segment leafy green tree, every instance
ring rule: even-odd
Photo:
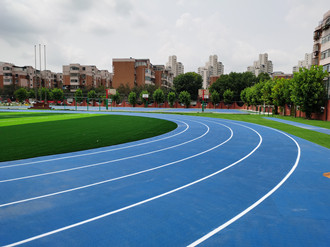
[[[217,103],[218,105],[220,102],[220,96],[218,92],[214,90],[211,94],[211,99],[210,99],[215,109]]]
[[[198,89],[201,89],[203,80],[201,76],[201,75],[198,74],[194,72],[187,72],[187,73],[179,75],[178,76],[174,78],[173,84],[177,94],[179,94],[183,91],[187,91],[191,96],[192,100],[197,100],[198,96]]]
[[[240,97],[241,91],[248,87],[250,87],[256,83],[257,79],[254,74],[250,72],[246,72],[242,73],[231,72],[230,74],[226,75],[221,75],[221,76],[216,82],[211,85],[210,90],[211,91],[217,91],[219,94],[221,99],[223,99],[223,93],[228,89],[230,89],[234,94],[233,100],[236,101],[240,101]]]
[[[145,106],[147,106],[147,102],[150,98],[150,95],[148,91],[146,90],[142,90],[140,94],[140,99]],[[148,94],[148,98],[145,98],[142,96],[146,94]]]
[[[261,98],[265,105],[271,105],[273,102],[272,94],[272,90],[275,84],[275,82],[274,81],[270,79],[271,80],[264,81],[263,86],[261,89],[261,90],[262,97]]]
[[[128,97],[128,101],[134,108],[137,102],[137,98],[136,93],[132,91],[132,92],[129,93]]]
[[[249,104],[247,97],[247,94],[248,88],[244,88],[246,89],[242,90],[240,96],[242,102],[243,100],[243,103],[247,105],[248,108]]]
[[[262,82],[267,81],[271,79],[270,75],[267,73],[260,73],[257,77],[257,82]]]
[[[171,108],[172,108],[176,99],[176,95],[175,92],[170,92],[169,91],[168,95],[167,99],[168,97],[168,101],[169,103]]]
[[[273,102],[275,106],[275,114],[277,114],[277,108],[280,107],[283,109],[283,116],[285,113],[285,111],[284,111],[286,103],[291,105],[291,97],[290,99],[291,92],[291,88],[290,83],[291,85],[291,80],[290,80],[282,78],[280,79],[274,79],[274,83],[275,82],[273,89],[272,87],[272,94]]]
[[[117,104],[119,104],[121,102],[121,98],[119,93],[120,92],[116,91],[116,94],[111,95],[111,97],[112,101],[116,103]]]
[[[165,96],[163,90],[159,88],[160,89],[156,89],[153,94],[153,98],[154,100],[158,105],[164,102],[165,98]]]
[[[186,91],[182,91],[179,95],[179,101],[186,106],[187,109],[189,107],[191,102],[191,98],[190,93]]]
[[[74,93],[77,102],[82,102],[83,98],[83,93],[81,89],[80,88],[76,90],[75,95]]]
[[[64,95],[63,90],[62,90],[58,88],[54,88],[52,91],[53,98],[56,102],[58,101],[62,101],[64,97]]]
[[[20,88],[18,89],[14,92],[14,94],[16,99],[20,102],[24,102],[25,98],[26,100],[28,96],[27,90],[24,88]]]
[[[227,105],[229,105],[233,103],[234,93],[234,92],[229,89],[228,89],[224,92],[223,96],[225,105],[226,104]]]
[[[93,101],[97,98],[97,94],[95,90],[90,90],[87,95],[87,98],[88,96],[89,100],[93,100]]]
[[[117,92],[119,92],[119,94],[125,97],[129,97],[128,96],[130,92],[131,91],[129,86],[128,83],[126,85],[122,84],[121,83],[117,89]]]
[[[304,68],[300,68],[299,73],[295,73],[292,82],[292,88],[291,86],[292,92],[291,98],[295,105],[300,106],[302,111],[305,112],[307,119],[310,119],[313,112],[319,112],[322,106],[324,106],[326,98],[326,89],[323,80],[329,74],[323,71],[323,66],[314,66],[309,69]]]
[[[47,88],[41,87],[40,89],[39,87],[38,94],[40,99],[41,97],[41,100],[46,100],[47,97],[47,100],[51,100],[52,99],[52,95],[50,90]]]
[[[36,92],[35,94],[35,90],[31,88],[27,93],[28,93],[27,98],[35,98]]]

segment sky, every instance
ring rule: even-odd
[[[329,0],[190,0],[45,0],[0,0],[1,11],[0,20],[0,61],[12,63],[18,66],[35,65],[34,47],[39,44],[46,45],[46,68],[56,72],[62,72],[62,65],[77,63],[84,65],[96,65],[98,69],[106,69],[112,72],[112,58],[149,58],[153,65],[166,64],[170,55],[176,55],[179,62],[184,64],[186,72],[193,71],[197,72],[198,67],[204,66],[210,56],[215,54],[224,65],[225,73],[236,72],[243,72],[258,59],[259,54],[268,52],[268,57],[273,63],[274,70],[292,74],[292,67],[298,64],[298,60],[303,60],[305,53],[311,53],[313,45],[313,31],[330,7]],[[44,58],[42,52],[42,71],[44,68]],[[41,67],[37,54],[37,68]]]

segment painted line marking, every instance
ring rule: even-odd
[[[129,209],[146,203],[168,195],[176,192],[201,182],[222,172],[234,166],[247,158],[253,154],[260,146],[262,142],[262,138],[260,134],[255,130],[247,126],[241,125],[254,131],[259,137],[259,142],[257,146],[248,154],[239,160],[226,167],[200,179],[164,193],[130,205],[110,212],[91,218],[71,225],[64,227],[42,234],[32,237],[7,245],[5,246],[10,247],[15,246],[36,240],[60,232],[79,226],[100,219]],[[216,146],[212,148],[212,150],[224,144],[224,143]]]
[[[298,151],[297,156],[295,163],[291,169],[287,174],[275,187],[262,197],[250,206],[240,213],[231,219],[210,232],[199,239],[188,245],[188,247],[192,247],[196,246],[205,241],[209,238],[218,233],[222,230],[242,217],[260,204],[282,186],[285,181],[289,178],[294,171],[298,165],[300,159],[301,151],[300,147],[296,140],[290,136],[285,133],[281,131],[264,126],[261,126],[267,128],[274,130],[290,138],[294,142],[297,147]]]
[[[184,145],[197,140],[205,136],[209,131],[210,130],[208,126],[202,123],[197,121],[192,121],[199,123],[207,128],[207,131],[200,136],[196,138],[190,140],[176,145],[161,149],[149,152],[136,155],[118,159],[102,162],[92,164],[78,167],[60,170],[51,172],[38,174],[27,176],[15,178],[10,179],[2,180],[0,182],[1,183],[11,182],[21,180],[34,178],[39,177],[56,174],[72,171],[77,170],[93,167],[111,163],[113,163],[121,161],[130,159],[144,156],[171,149]]]
[[[58,158],[50,159],[43,160],[30,162],[17,164],[12,165],[0,166],[0,169],[7,168],[22,166],[24,166],[32,164],[42,163],[60,160],[73,158],[87,156],[92,155],[109,152],[116,151],[129,148],[140,146],[148,144],[159,141],[165,140],[182,134],[185,132],[189,129],[189,125],[185,122],[178,120],[173,120],[173,119],[170,121],[175,121],[183,123],[186,127],[184,130],[176,134],[163,138],[155,140],[145,142],[128,146],[117,148],[106,150],[99,151],[82,154],[76,155],[67,156]],[[87,150],[80,150],[82,151],[76,151],[78,152],[82,152]]]
[[[212,147],[212,148],[188,157],[172,162],[163,165],[148,169],[137,172],[119,177],[106,180],[91,184],[70,189],[57,192],[44,195],[36,197],[30,198],[25,199],[8,203],[2,204],[1,203],[0,208],[26,202],[44,198],[53,196],[70,192],[95,186],[114,181],[141,174],[145,173],[165,167],[184,161],[201,155],[206,153],[214,149],[214,147]],[[233,132],[231,128],[225,125],[217,123],[218,125],[222,125],[229,129],[231,133],[230,137],[228,139],[221,143],[216,146],[217,147],[218,147],[226,143],[231,140],[233,136]]]

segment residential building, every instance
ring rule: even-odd
[[[171,71],[175,77],[181,74],[184,74],[184,66],[181,62],[177,62],[177,57],[174,55],[170,56],[169,55],[169,60],[166,64],[166,69]]]
[[[293,67],[293,73],[295,72],[299,72],[300,67],[301,68],[305,68],[309,69],[311,67],[312,63],[313,53],[306,53],[305,55],[305,59],[303,60],[298,61],[298,65]]]
[[[171,88],[173,85],[173,81],[174,77],[172,72],[169,70],[163,65],[154,65],[153,67],[155,74],[155,85],[159,87]]]
[[[219,78],[223,73],[224,75],[224,64],[223,66],[222,62],[218,62],[218,56],[216,55],[210,55],[209,57],[209,61],[206,63],[204,67],[199,67],[198,69],[198,73],[202,76],[203,80],[203,88],[206,89],[212,84],[211,81],[211,77],[212,79],[213,77],[212,82],[214,82],[214,77],[215,77]]]
[[[49,70],[44,70],[42,71],[34,69],[32,66],[17,66],[11,63],[1,62],[0,65],[0,88],[7,86],[13,85],[18,87],[33,88],[46,87],[48,88],[61,87],[62,83],[62,79],[61,74],[54,73]]]
[[[275,78],[282,79],[280,78],[289,79],[293,78],[293,74],[285,74],[284,72],[280,71],[276,71],[272,73],[271,74],[271,78],[273,78],[273,79]]]
[[[85,88],[92,88],[92,87],[96,88],[101,86],[110,87],[111,81],[111,74],[106,70],[100,70],[94,65],[89,65],[72,64],[68,65],[63,65],[63,87],[73,92],[80,88],[80,89]]]
[[[251,72],[255,74],[255,76],[257,76],[261,73],[266,73],[271,74],[273,71],[273,66],[272,61],[268,60],[268,54],[266,53],[262,54],[259,54],[259,59],[258,61],[254,61],[253,65],[247,67],[247,71]]]
[[[315,28],[314,33],[313,58],[313,64],[316,65],[322,65],[324,70],[328,72],[330,72],[330,10],[329,10],[323,15],[323,19],[319,22],[319,25]],[[330,76],[325,79],[326,89],[327,87],[328,98],[330,98]]]
[[[112,88],[118,88],[121,84],[125,85],[127,84],[131,89],[135,86],[151,85],[155,85],[155,72],[151,63],[149,59],[145,59],[123,58],[113,58],[113,73]]]

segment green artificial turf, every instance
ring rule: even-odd
[[[178,113],[181,115],[192,115],[197,116],[219,118],[233,120],[248,122],[266,126],[274,128],[307,140],[330,149],[330,135],[323,133],[318,132],[311,130],[301,128],[291,125],[270,120],[263,118],[268,116],[258,115],[229,114],[207,113]],[[316,126],[326,128],[330,128],[330,122],[314,120],[308,120],[300,118],[286,117],[279,117],[283,119],[292,121],[296,120],[297,122]]]
[[[113,145],[134,141],[151,137],[166,133],[176,128],[176,124],[172,122],[164,120],[151,118],[130,116],[111,115],[77,114],[78,115],[84,115],[73,119],[63,119],[63,114],[55,114],[39,116],[39,112],[35,117],[33,114],[26,114],[27,120],[29,122],[32,118],[49,117],[46,122],[22,123],[25,117],[20,114],[16,114],[16,119],[21,121],[18,125],[0,126],[0,134],[1,138],[0,145],[0,161],[4,161],[21,159],[40,156],[70,152]],[[11,115],[11,113],[0,113],[0,122],[8,119],[5,115]],[[67,117],[75,117],[70,115],[77,115],[75,114],[64,114]]]

